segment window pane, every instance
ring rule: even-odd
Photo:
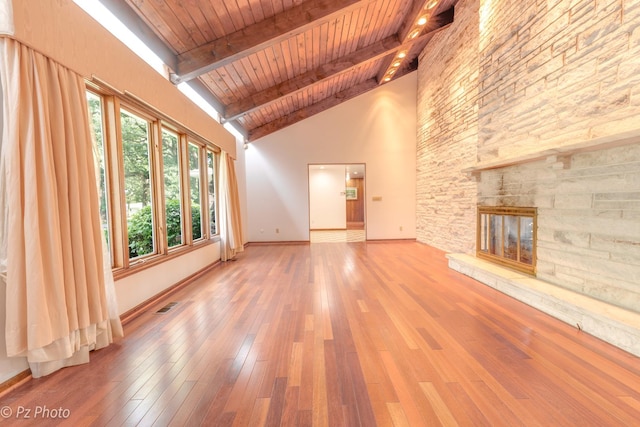
[[[488,220],[489,216],[485,214],[480,214],[480,250],[487,253],[489,244],[488,240],[488,232],[489,224]]]
[[[490,214],[490,222],[489,253],[502,256],[502,215],[498,215]]]
[[[200,151],[199,146],[189,143],[188,151],[189,155],[190,183],[191,206],[192,220],[192,235],[193,241],[202,237],[201,217],[200,176]]]
[[[520,262],[528,264],[533,265],[533,217],[520,217]]]
[[[127,213],[127,220],[129,243],[129,259],[155,252],[155,234],[153,220],[152,197],[152,187],[150,170],[149,145],[149,122],[126,111],[121,110],[121,119],[124,166],[125,197]]]
[[[179,140],[176,134],[163,128],[162,135],[163,159],[165,198],[165,211],[166,221],[167,243],[169,248],[180,245],[184,242],[182,232],[182,226],[183,222],[181,204],[180,172],[179,163]]]
[[[105,167],[105,158],[104,139],[103,126],[102,101],[100,97],[90,92],[86,92],[87,100],[89,108],[90,122],[91,129],[96,145],[96,150],[94,154],[96,158],[98,171],[100,206],[99,205],[102,229],[110,252],[110,244],[111,246],[108,211],[107,185]]]
[[[518,260],[518,217],[510,215],[504,215],[504,252],[503,257],[514,260]]]
[[[209,205],[210,223],[210,234],[213,235],[217,234],[216,223],[216,205],[215,182],[215,154],[209,151],[207,154],[207,162],[208,184]]]

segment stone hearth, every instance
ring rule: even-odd
[[[465,254],[447,254],[450,268],[473,278],[497,290],[529,305],[633,354],[640,356],[640,313],[624,309],[546,282],[529,275],[517,272]]]

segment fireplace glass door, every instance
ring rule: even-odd
[[[536,208],[493,207],[481,206],[478,209],[478,229],[477,256],[507,266],[529,273],[535,274]]]

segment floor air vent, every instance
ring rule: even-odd
[[[166,313],[179,303],[176,302],[171,302],[167,304],[166,305],[155,312],[157,314],[162,314]]]

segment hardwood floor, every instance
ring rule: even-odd
[[[632,426],[640,420],[640,360],[447,268],[444,253],[414,242],[250,246],[235,262],[227,262],[126,325],[126,338],[108,348],[93,353],[89,364],[67,369],[26,384],[3,398],[0,406],[8,406],[14,412],[10,425],[111,425],[242,426],[246,425],[381,426],[465,425],[472,426]],[[15,422],[18,408],[44,408],[70,410],[67,420],[34,419]],[[171,300],[178,304],[164,314],[153,313]]]

